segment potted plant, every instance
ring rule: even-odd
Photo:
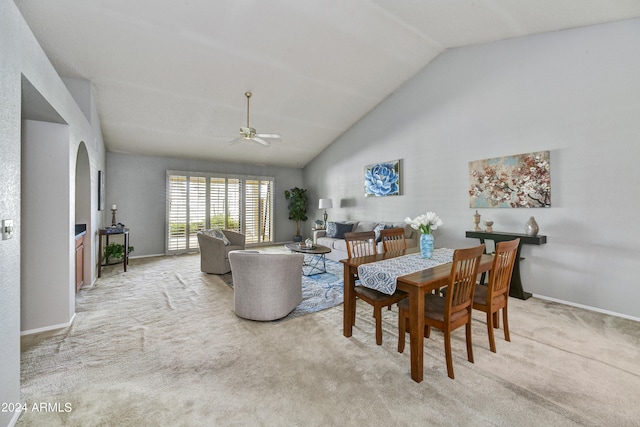
[[[113,259],[113,263],[119,262],[123,260],[124,256],[124,245],[119,243],[111,243],[105,247],[104,252],[105,260],[105,264],[109,264],[111,259]],[[134,252],[134,247],[129,245],[128,249],[128,253]]]
[[[303,240],[300,234],[300,221],[305,221],[309,218],[306,216],[308,201],[306,192],[308,190],[296,187],[289,190],[285,190],[285,196],[289,203],[288,207],[289,209],[289,219],[296,221],[296,233],[293,237],[294,242],[299,242]]]

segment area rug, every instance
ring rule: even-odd
[[[343,303],[344,290],[343,275],[343,264],[330,260],[326,260],[326,273],[312,275],[310,276],[302,276],[302,294],[303,300],[289,315],[276,321],[288,320],[308,314],[331,308]],[[228,273],[219,277],[230,286],[233,287],[232,273]]]

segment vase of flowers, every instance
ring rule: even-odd
[[[437,229],[437,227],[443,225],[443,223],[439,217],[433,212],[427,212],[427,213],[416,217],[413,219],[407,217],[404,222],[408,224],[414,229],[420,231],[421,235],[420,240],[421,258],[431,258],[433,254],[434,244],[434,239],[431,233],[432,231]]]

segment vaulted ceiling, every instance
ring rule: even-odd
[[[202,0],[163,1],[153,0],[14,0],[59,75],[92,81],[107,151],[148,155],[296,167],[302,167],[443,51],[450,48],[630,18],[640,16],[640,1],[636,0]],[[245,91],[252,91],[250,124],[260,133],[280,133],[283,140],[274,140],[269,148],[251,141],[228,144],[239,136],[239,127],[247,125]]]

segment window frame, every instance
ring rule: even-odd
[[[245,175],[173,170],[166,170],[165,254],[172,255],[199,251],[196,235],[198,230],[211,228],[212,211],[212,179],[219,180],[224,180],[224,229],[228,228],[230,220],[239,222],[238,227],[229,228],[247,236],[247,247],[273,243],[275,235],[274,230],[274,214],[275,178],[271,176]],[[191,181],[205,179],[205,204],[204,222],[202,226],[197,226],[192,231],[191,223],[201,222],[201,218],[192,219],[191,212]],[[179,223],[180,217],[176,223],[172,217],[172,197],[176,197],[173,191],[177,177],[184,178],[184,185],[183,206],[174,204],[173,208],[177,211],[184,212],[184,227],[175,226],[182,231],[182,236],[172,233],[172,226]],[[234,207],[229,204],[229,180],[239,182],[232,184],[238,186],[237,194],[238,198],[237,203],[238,219],[231,217],[230,212]],[[251,185],[257,181],[257,186],[253,190],[257,189],[258,197],[253,199],[253,203],[247,203],[247,192]],[[246,210],[250,207],[255,207],[257,202],[258,208],[257,214],[252,215]],[[255,226],[257,221],[257,230],[247,230],[248,225]]]

